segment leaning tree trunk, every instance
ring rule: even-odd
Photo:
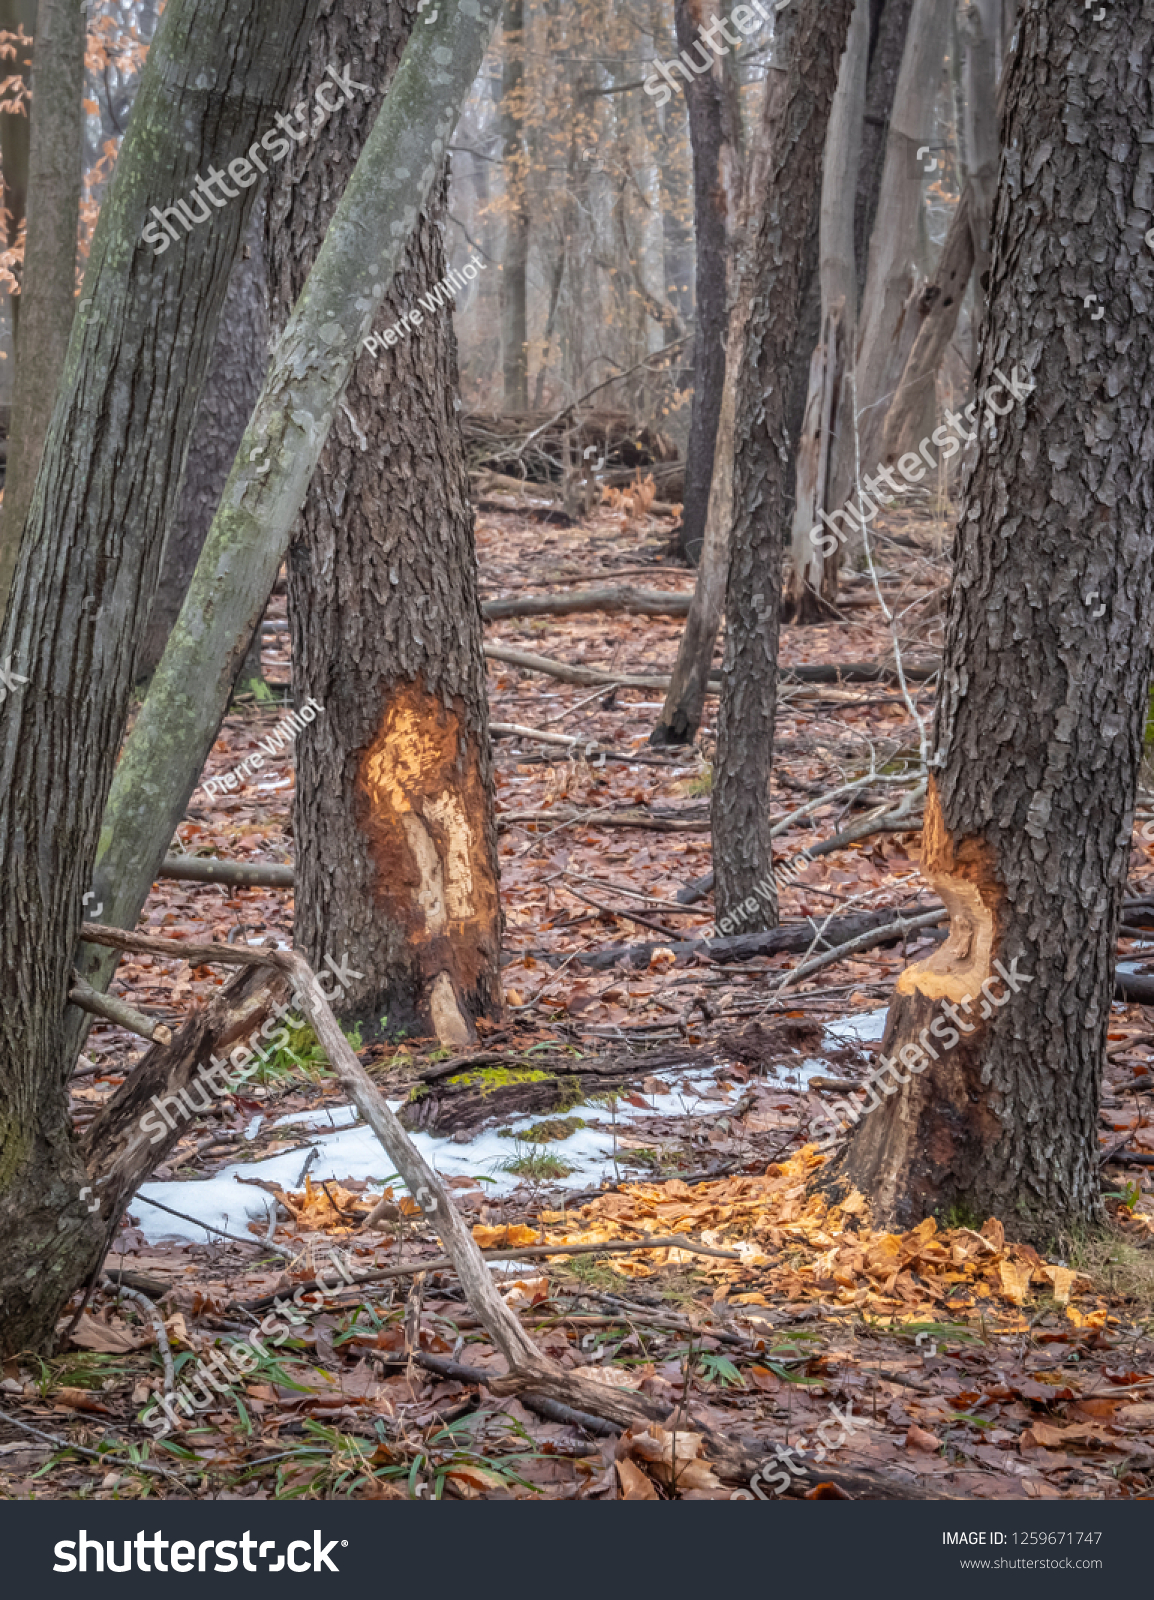
[[[357,972],[340,1007],[344,1020],[361,1022],[369,1039],[382,1032],[434,1033],[448,1046],[461,1049],[474,1039],[473,1020],[501,1015],[499,882],[481,618],[468,481],[456,404],[456,351],[450,294],[441,310],[429,292],[447,276],[443,232],[445,184],[438,180],[375,324],[383,330],[422,302],[433,308],[413,335],[358,361],[309,493],[290,555],[289,600],[296,699],[323,704],[324,712],[298,745],[294,827],[297,850],[295,943],[319,966],[326,952],[344,952]],[[335,123],[286,170],[270,208],[268,248],[281,318],[295,303],[336,204],[325,174],[351,168],[368,133],[371,107]],[[418,10],[414,1],[372,0],[354,29],[345,5],[325,0],[311,49],[317,72],[330,60],[353,62],[353,77],[379,82],[391,75]]]
[[[826,557],[809,537],[821,510],[831,510],[828,494],[834,440],[842,423],[841,402],[847,350],[855,336],[857,296],[854,257],[854,205],[857,188],[857,157],[866,91],[869,0],[856,0],[828,127],[823,161],[819,247],[821,307],[821,337],[812,357],[809,388],[797,454],[795,500],[791,533],[791,556],[783,600],[783,619],[797,623],[813,623],[830,616],[836,591],[840,547]]]
[[[433,188],[457,117],[477,74],[494,25],[497,0],[447,0],[416,29],[334,216],[309,278],[277,347],[182,609],[149,693],[119,762],[105,811],[93,884],[108,926],[133,927],[223,720],[237,669],[268,598],[354,365],[369,358],[363,347],[402,256],[410,232]],[[95,987],[106,986],[116,960],[85,946],[80,972]],[[380,87],[352,83],[375,97]]]
[[[134,645],[152,597],[165,525],[175,506],[183,461],[232,266],[241,248],[249,207],[241,197],[221,209],[193,241],[182,235],[160,262],[142,239],[151,211],[190,191],[197,172],[253,144],[281,106],[311,23],[312,0],[172,0],[150,51],[131,124],[95,234],[83,291],[91,315],[75,322],[0,639],[0,663],[20,680],[4,699],[0,764],[0,879],[7,889],[0,914],[0,1238],[0,1349],[9,1352],[49,1340],[59,1308],[99,1255],[100,1237],[78,1195],[85,1182],[68,1118],[67,1085],[75,1058],[63,1046],[69,979],[104,806],[131,703]]]
[[[718,58],[711,69],[684,86],[693,158],[696,259],[696,306],[694,352],[694,391],[685,466],[681,546],[696,564],[703,544],[725,374],[730,238],[738,182],[739,106],[726,59]],[[706,0],[676,0],[675,9],[678,48],[687,52],[708,22]]]
[[[807,232],[820,188],[821,163],[830,110],[853,9],[853,0],[808,0],[798,10],[785,88],[766,141],[772,160],[751,254],[756,272],[736,402],[732,532],[726,598],[727,635],[712,800],[715,894],[719,918],[731,915],[759,883],[773,885],[769,795],[774,734],[782,556],[789,474],[788,385],[781,380],[793,356]],[[776,898],[770,893],[746,922],[750,931],[776,924]]]
[[[84,88],[85,14],[83,0],[39,0],[33,65],[27,201],[27,228],[21,295],[20,339],[16,347],[12,412],[0,529],[0,618],[4,611],[75,313],[75,283],[81,176],[82,102]]]
[[[256,208],[243,253],[233,272],[221,318],[216,345],[195,424],[179,506],[166,540],[159,581],[138,655],[136,671],[137,679],[152,677],[181,608],[237,450],[263,382],[268,362],[268,289],[264,242],[264,203]],[[242,666],[238,681],[243,684],[249,681]],[[258,647],[260,622],[254,635]]]
[[[905,1228],[937,1209],[999,1215],[1020,1234],[1042,1238],[1093,1219],[1099,1205],[1098,1090],[1112,991],[1113,954],[1125,881],[1150,671],[1154,599],[1154,326],[1146,310],[1154,276],[1144,234],[1154,220],[1149,157],[1132,130],[1154,126],[1154,5],[1109,9],[1099,22],[1059,0],[1032,0],[1021,9],[1019,45],[1010,68],[990,296],[977,380],[999,413],[982,441],[960,514],[937,726],[938,772],[927,799],[923,868],[951,911],[950,937],[936,954],[901,974],[883,1042],[886,1100],[866,1118],[830,1175],[836,1191],[853,1186],[870,1198],[883,1225]],[[1014,379],[1029,373],[1035,391],[1013,399]]]

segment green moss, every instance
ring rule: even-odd
[[[535,1124],[524,1130],[521,1135],[514,1135],[510,1130],[502,1130],[502,1137],[522,1137],[527,1141],[533,1143],[542,1143],[567,1139],[587,1125],[584,1120],[578,1117],[563,1117],[546,1120]]]
[[[497,1089],[521,1083],[557,1081],[553,1074],[535,1069],[518,1069],[502,1067],[486,1067],[453,1076],[447,1081],[454,1086],[479,1086],[484,1097]]]

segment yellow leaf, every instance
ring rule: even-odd
[[[473,1227],[474,1239],[480,1248],[511,1248],[523,1245],[530,1245],[544,1242],[532,1228],[522,1225],[496,1227],[479,1224]]]
[[[467,1465],[453,1469],[446,1474],[447,1480],[462,1497],[469,1499],[477,1498],[488,1491],[506,1489],[507,1485],[499,1475],[476,1466]]]

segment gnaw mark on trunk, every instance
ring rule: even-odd
[[[927,958],[908,966],[897,981],[897,992],[904,995],[921,994],[932,1000],[958,1001],[976,995],[992,973],[992,962],[999,932],[999,910],[1005,894],[994,872],[991,848],[981,839],[967,839],[957,845],[946,829],[935,782],[931,776],[928,787],[923,838],[923,874],[940,895],[951,918],[946,942]]]

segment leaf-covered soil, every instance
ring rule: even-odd
[[[9,1496],[661,1498],[800,1495],[789,1461],[817,1467],[831,1494],[1062,1498],[1149,1496],[1154,1386],[1150,1092],[1153,1036],[1141,1007],[1114,1005],[1103,1089],[1104,1227],[1090,1238],[1055,1238],[1045,1256],[1006,1239],[1005,1219],[934,1217],[903,1237],[874,1233],[856,1198],[832,1211],[807,1193],[827,1104],[868,1073],[877,1043],[825,1032],[825,1025],[883,1008],[915,941],[843,960],[775,995],[798,955],[731,961],[663,949],[710,924],[711,896],[686,907],[675,895],[709,870],[708,795],[714,699],[694,749],[658,752],[647,744],[660,693],[585,689],[491,662],[493,720],[577,736],[596,747],[592,760],[524,738],[496,743],[509,1019],[454,1068],[514,1074],[527,1059],[570,1077],[610,1064],[617,1074],[596,1110],[612,1118],[612,1159],[580,1189],[555,1171],[587,1105],[537,1106],[519,1184],[496,1197],[482,1177],[451,1180],[483,1247],[501,1252],[584,1243],[585,1253],[525,1256],[495,1269],[534,1339],[563,1365],[593,1367],[676,1408],[664,1426],[624,1436],[492,1395],[483,1378],[503,1370],[449,1272],[413,1270],[442,1254],[415,1205],[387,1184],[311,1182],[309,1137],[274,1124],[287,1113],[342,1105],[324,1061],[305,1038],[216,1114],[193,1125],[157,1178],[197,1179],[234,1162],[300,1149],[300,1183],[271,1190],[272,1239],[147,1242],[130,1210],[105,1267],[158,1308],[182,1383],[206,1354],[245,1336],[273,1302],[328,1269],[331,1290],[310,1290],[291,1341],[160,1445],[138,1420],[165,1381],[151,1312],[104,1283],[54,1356],[7,1363],[0,1426],[0,1491]],[[484,512],[477,532],[484,598],[618,584],[690,592],[693,575],[668,556],[668,521],[640,515],[622,498],[574,529],[541,524],[522,512]],[[932,712],[932,687],[882,684],[786,685],[780,706],[773,814],[779,819],[871,768],[901,771]],[[911,832],[878,834],[812,862],[780,890],[782,920],[905,907],[920,893],[917,819]],[[671,668],[682,620],[593,613],[491,623],[487,640],[628,676]],[[932,660],[940,650],[945,518],[923,507],[880,519],[879,577],[905,660]],[[292,754],[229,797],[195,795],[172,850],[263,863],[291,861]],[[156,885],[140,925],[171,938],[292,939],[292,893],[165,882]],[[847,580],[842,618],[783,630],[782,664],[892,662],[891,632],[868,577]],[[143,1010],[175,1022],[222,981],[222,972],[146,957],[122,961],[115,989]],[[143,1041],[105,1025],[93,1029],[73,1087],[73,1112],[80,1127],[137,1060]],[[800,819],[776,840],[783,859],[834,834],[903,791],[865,788],[865,807],[844,796]],[[433,1040],[406,1040],[361,1053],[392,1099],[444,1064]],[[246,700],[229,717],[204,776],[231,771],[278,719],[282,707]],[[714,1428],[768,1464],[756,1486],[716,1480],[694,1427]],[[269,630],[266,678],[284,694],[291,676],[285,630]],[[1147,844],[1135,839],[1131,893],[1154,887]],[[614,811],[678,824],[673,832],[612,825]],[[581,957],[639,944],[646,952],[600,969]],[[677,1091],[678,1110],[654,1117],[651,1104]],[[627,1250],[647,1235],[684,1244]],[[1141,959],[1142,946],[1124,938],[1119,956]],[[489,1124],[508,1113],[494,1089]]]

